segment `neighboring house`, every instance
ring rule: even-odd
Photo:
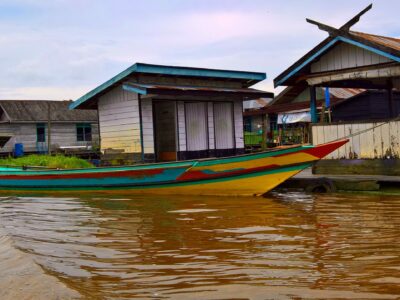
[[[256,133],[265,128],[267,144],[273,146],[277,144],[287,144],[306,143],[310,142],[309,135],[311,119],[310,108],[310,102],[308,88],[295,86],[286,88],[269,103],[265,106],[257,109],[249,109],[244,112],[244,121],[247,126],[246,131]],[[336,103],[344,103],[345,100],[363,92],[363,89],[335,88],[328,89],[330,102],[330,109],[325,108],[325,117],[328,121],[330,113],[332,119],[335,110]],[[319,87],[316,90],[317,110],[320,117],[324,105],[326,108],[325,97],[325,88]]]
[[[317,164],[315,171],[346,173],[371,174],[400,175],[400,147],[399,130],[400,126],[398,105],[396,99],[397,92],[400,88],[400,39],[398,38],[353,31],[349,29],[359,21],[361,16],[373,6],[369,6],[340,27],[337,28],[307,19],[310,23],[327,32],[328,37],[306,53],[274,79],[274,86],[308,87],[309,93],[313,144],[320,144],[348,137],[349,142],[327,156]],[[332,120],[338,121],[330,124],[321,123],[318,116],[316,91],[318,87],[334,87],[364,89],[369,91],[364,95],[345,102],[333,108]]]
[[[272,93],[249,88],[267,77],[265,73],[168,66],[137,63],[75,101],[70,107],[76,112],[86,109],[98,109],[103,160],[119,158],[125,162],[156,161],[167,161],[233,155],[244,153],[243,132],[243,101],[268,97],[274,97]]]
[[[50,142],[52,151],[63,149],[88,150],[99,144],[97,113],[95,110],[79,111],[71,111],[67,108],[73,101],[18,100],[0,100],[0,153],[9,153],[13,152],[16,144],[23,144],[24,152],[31,153],[46,153],[48,150],[48,140],[49,136],[48,127],[50,122]]]

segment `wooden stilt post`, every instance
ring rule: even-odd
[[[317,123],[318,121],[317,111],[316,94],[316,87],[314,86],[310,86],[310,104],[311,122],[313,123]]]
[[[51,109],[50,102],[48,102],[48,121],[47,132],[48,148],[48,154],[51,155]]]
[[[326,107],[324,102],[322,105],[320,118],[320,122],[322,125],[325,121],[325,115]]]
[[[262,117],[262,137],[261,148],[263,151],[266,150],[267,146],[266,148],[266,128],[267,118],[266,114],[263,114]]]
[[[387,92],[388,98],[388,102],[389,114],[390,118],[396,117],[394,116],[396,115],[395,108],[393,98],[393,86],[391,81],[389,78],[388,83]]]

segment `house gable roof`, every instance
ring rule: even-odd
[[[400,63],[400,39],[382,36],[348,30],[352,25],[359,20],[360,16],[370,9],[373,5],[370,5],[355,17],[338,29],[329,26],[312,20],[306,20],[309,22],[328,32],[329,36],[274,79],[274,87],[280,86],[297,84],[297,80],[302,70],[306,70],[307,67],[331,49],[337,44],[341,42],[350,44],[357,47],[367,50],[379,55],[387,58],[395,62]]]
[[[71,100],[67,101],[36,100],[0,100],[0,106],[4,112],[9,122],[33,122],[35,123],[48,121],[48,110],[50,105],[50,120],[53,122],[97,122],[97,110],[85,110],[73,111],[69,110],[69,106],[72,102]]]
[[[115,84],[121,82],[129,76],[136,73],[153,74],[163,76],[172,76],[195,77],[205,78],[205,77],[231,80],[233,79],[242,81],[245,83],[245,87],[248,87],[267,78],[265,73],[257,72],[237,71],[216,69],[196,68],[148,64],[140,63],[136,63],[86,94],[75,101],[70,105],[70,109],[76,109],[84,103],[96,97],[101,93],[107,90]]]
[[[288,85],[289,79],[297,74],[298,72],[306,67],[325,53],[335,45],[340,42],[347,43],[367,50],[390,59],[396,62],[400,62],[400,39],[393,38],[352,31],[346,35],[334,37],[329,37],[315,47],[278,76],[274,80],[274,87],[285,85]]]

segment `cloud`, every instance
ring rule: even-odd
[[[0,4],[0,98],[41,98],[76,99],[137,61],[153,63],[268,72],[268,80],[260,85],[272,91],[272,79],[319,42],[326,37],[325,33],[304,21],[306,16],[335,26],[339,26],[368,4],[370,0],[337,1],[333,4],[325,1],[304,0],[300,1],[289,0],[282,2],[259,0],[248,1],[230,0],[180,1],[176,0],[162,1],[151,0],[143,1],[119,0],[116,6],[115,1],[19,0],[2,0]],[[397,12],[400,8],[399,1],[382,0],[376,3],[372,11],[363,17],[355,29],[378,34],[400,36]]]

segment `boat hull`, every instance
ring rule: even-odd
[[[116,193],[144,194],[209,195],[262,195],[302,170],[312,165],[312,163],[346,143],[345,141],[315,146],[302,146],[261,153],[226,158],[148,165],[112,168],[65,170],[42,170],[38,171],[24,170],[0,170],[0,190],[49,191],[86,191],[90,192],[97,191]]]

